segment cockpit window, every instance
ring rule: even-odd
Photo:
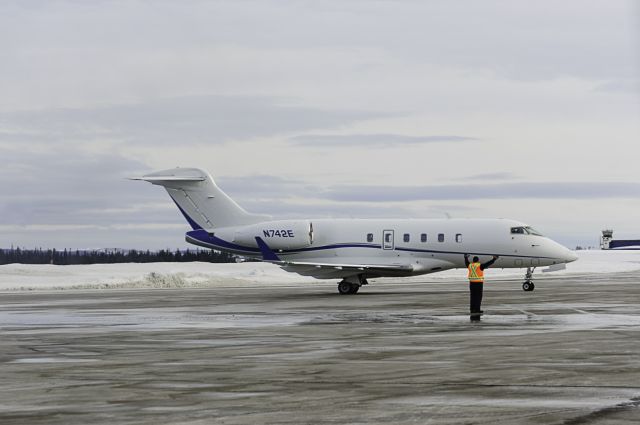
[[[543,236],[541,233],[529,226],[524,226],[522,227],[512,227],[511,230],[511,234],[524,234],[538,236]]]
[[[526,230],[528,234],[538,236],[543,236],[541,233],[529,226],[526,226],[525,229]]]

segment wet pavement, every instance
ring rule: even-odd
[[[379,282],[363,288],[357,295],[339,296],[332,284],[225,287],[205,289],[176,289],[0,292],[0,423],[41,424],[129,423],[134,424],[420,424],[427,423],[450,424],[627,424],[640,422],[640,287],[635,273],[554,278],[548,275],[536,281],[536,291],[523,293],[517,281],[488,282],[485,292],[483,321],[471,324],[468,315],[468,291],[465,283],[439,283],[426,277],[424,283],[396,284]]]

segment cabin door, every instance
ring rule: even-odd
[[[383,233],[383,243],[382,245],[384,250],[393,250],[394,248],[394,230],[384,230]]]

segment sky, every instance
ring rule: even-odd
[[[4,1],[0,3],[0,247],[111,248],[185,248],[184,232],[190,229],[162,188],[125,178],[176,166],[208,169],[219,186],[247,210],[281,217],[428,218],[510,218],[526,222],[566,246],[597,246],[602,228],[613,228],[617,238],[640,238],[640,5],[634,1],[402,1],[312,0],[156,1]]]

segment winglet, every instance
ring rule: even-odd
[[[257,243],[260,250],[262,254],[264,262],[265,261],[281,261],[281,260],[268,246],[260,237],[255,237]]]

